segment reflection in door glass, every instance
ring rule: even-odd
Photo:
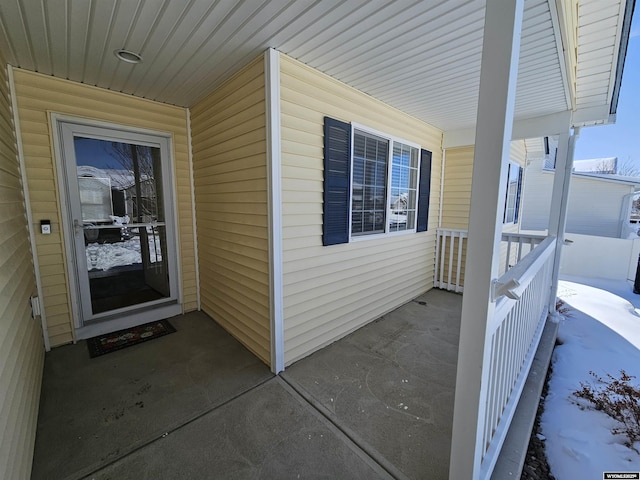
[[[162,299],[170,296],[166,248],[166,236],[159,148],[75,136],[74,145],[77,165],[78,185],[86,261],[93,314],[100,313]]]

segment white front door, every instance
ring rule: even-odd
[[[78,123],[71,121],[58,121],[58,144],[67,210],[67,236],[70,240],[77,307],[77,337],[82,338],[181,313],[178,303],[176,244],[170,161],[169,137],[129,131],[115,127]]]

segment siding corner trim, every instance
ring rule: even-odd
[[[270,48],[264,53],[265,71],[266,129],[267,157],[269,239],[269,279],[270,303],[271,367],[272,373],[277,374],[284,370],[284,316],[283,299],[282,216],[281,169],[281,124],[280,95],[280,53],[274,49]]]
[[[11,106],[13,117],[15,135],[15,139],[17,147],[24,201],[28,227],[30,245],[36,283],[36,290],[41,303],[40,318],[45,351],[49,352],[51,349],[51,345],[46,317],[46,313],[42,301],[44,297],[40,271],[40,266],[37,253],[36,241],[33,226],[33,217],[27,181],[27,176],[18,109],[15,83],[13,70],[12,66],[6,65],[11,99]]]

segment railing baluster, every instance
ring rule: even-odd
[[[444,285],[444,261],[445,257],[447,254],[447,241],[448,231],[443,232],[442,241],[442,254],[440,257],[440,286]]]
[[[523,243],[523,239],[521,236],[518,240],[518,249],[517,262],[521,262],[520,261],[522,257]]]
[[[439,260],[441,255],[443,254],[441,248],[441,241],[442,231],[438,228],[436,236],[436,255],[435,259],[434,278],[434,287],[441,287],[441,282],[440,284],[438,274],[439,266]]]
[[[507,240],[507,249],[505,263],[505,267],[504,272],[508,271],[511,259],[511,255],[512,237],[509,235],[506,236]]]
[[[466,239],[466,234],[462,230],[459,234],[458,249],[457,269],[456,278],[456,287],[455,291],[458,292],[462,291],[461,284],[461,273],[462,265],[463,243],[465,237]]]
[[[438,228],[436,236],[436,251],[434,275],[434,286],[438,288],[446,289],[450,291],[463,292],[462,280],[463,268],[464,267],[462,259],[468,232],[464,230]],[[457,253],[457,262],[455,258]],[[454,262],[455,264],[455,273],[454,270]],[[445,274],[447,277],[445,282]]]
[[[447,279],[448,283],[447,290],[452,290],[452,274],[453,264],[454,248],[456,236],[456,232],[451,232],[451,236],[449,252],[448,271]]]

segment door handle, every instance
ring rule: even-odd
[[[73,222],[74,233],[76,236],[82,232],[83,232],[83,225],[76,219],[74,219]]]

